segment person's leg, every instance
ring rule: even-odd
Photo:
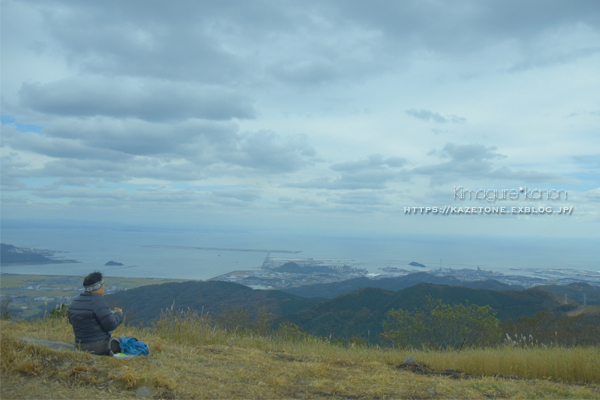
[[[92,342],[79,343],[78,345],[81,350],[89,352],[93,354],[102,355],[109,355],[109,342],[110,338]]]
[[[119,344],[120,343],[120,339],[116,337],[111,337],[109,340],[109,350],[113,352],[113,354],[121,353],[122,351]]]

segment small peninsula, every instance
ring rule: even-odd
[[[119,262],[111,261],[108,262],[103,265],[108,266],[123,266],[124,264]]]
[[[16,247],[10,244],[0,243],[0,265],[4,266],[19,265],[44,264],[69,263],[76,263],[80,261],[68,259],[57,259],[53,256],[59,251]]]

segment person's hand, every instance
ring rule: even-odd
[[[122,314],[122,309],[115,307],[114,310],[114,312],[121,312]]]

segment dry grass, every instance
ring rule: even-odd
[[[188,314],[165,319],[155,330],[120,328],[114,333],[138,336],[149,345],[152,356],[123,360],[105,357],[93,357],[82,352],[53,350],[23,342],[19,338],[25,336],[43,339],[73,341],[71,326],[64,319],[32,322],[1,321],[1,398],[83,398],[90,399],[135,398],[135,388],[146,385],[152,388],[154,398],[437,398],[600,398],[600,349],[520,349],[474,350],[458,352],[413,352],[361,347],[347,348],[334,346],[323,340],[293,337],[294,331],[272,337],[229,333],[211,327],[204,318]],[[396,368],[403,358],[411,354],[434,369],[453,368],[476,374],[510,374],[526,378],[513,380],[487,376],[456,380],[436,375],[419,375]],[[586,368],[594,374],[586,375]]]
[[[495,349],[483,349],[465,350],[458,352],[423,352],[414,356],[437,369],[455,368],[468,373],[488,375],[512,375],[527,379],[545,379],[573,383],[600,383],[600,347],[575,348],[553,347],[544,349],[539,347],[531,348],[515,348],[506,347]]]

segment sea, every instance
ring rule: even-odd
[[[100,271],[109,276],[205,280],[234,271],[260,269],[267,257],[290,259],[299,258],[311,258],[336,263],[343,263],[365,269],[374,274],[383,273],[379,268],[396,267],[411,270],[410,262],[418,262],[430,268],[474,269],[479,268],[513,275],[515,270],[551,269],[593,271],[600,271],[600,255],[597,239],[565,238],[456,236],[434,235],[381,235],[345,236],[270,230],[234,229],[197,230],[189,229],[143,228],[114,229],[87,227],[67,228],[9,227],[1,229],[1,242],[15,246],[60,251],[56,256],[66,259],[76,259],[78,263],[1,266],[2,273],[84,276],[93,271]],[[105,266],[109,260],[124,264],[123,266]],[[282,250],[300,253],[281,253]]]

